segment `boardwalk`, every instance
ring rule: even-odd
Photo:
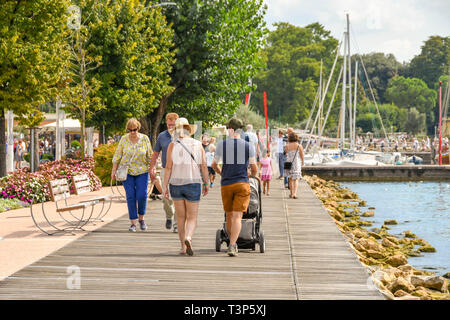
[[[266,252],[246,250],[240,250],[238,258],[227,257],[224,243],[221,252],[215,252],[215,232],[223,223],[223,214],[220,198],[220,186],[214,187],[209,195],[201,201],[197,230],[193,240],[195,253],[193,257],[178,255],[179,243],[177,235],[165,229],[165,218],[161,201],[151,201],[147,218],[149,228],[147,232],[128,233],[128,221],[126,211],[123,216],[95,231],[91,232],[0,282],[0,299],[174,299],[209,299],[213,300],[232,299],[281,299],[285,300],[332,299],[384,299],[380,293],[367,285],[368,274],[305,181],[300,183],[299,200],[290,199],[280,180],[273,180],[270,197],[263,196],[263,220],[262,227],[266,235]],[[73,270],[80,272],[79,290],[76,281],[72,281]]]

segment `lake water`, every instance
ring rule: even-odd
[[[380,228],[386,219],[396,219],[399,225],[389,225],[389,233],[402,238],[402,232],[408,230],[427,241],[438,251],[431,253],[422,253],[424,257],[409,257],[408,261],[410,265],[419,269],[432,271],[441,276],[450,271],[450,182],[341,182],[340,185],[357,193],[362,200],[366,200],[368,207],[375,207],[375,217],[361,218],[373,222],[373,226],[367,229]],[[363,213],[369,208],[362,208]]]

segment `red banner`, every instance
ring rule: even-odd
[[[249,94],[246,94],[245,99],[245,105],[248,106],[249,104]]]
[[[264,92],[264,103],[265,121],[266,127],[267,145],[267,150],[269,150],[269,137],[268,124],[267,107],[267,95],[265,91]]]

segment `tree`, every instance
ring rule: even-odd
[[[421,113],[415,108],[414,107],[409,110],[408,115],[407,121],[406,121],[404,129],[408,132],[414,135],[425,132],[426,128],[426,118],[425,114]]]
[[[424,81],[429,88],[436,89],[438,84],[438,80],[440,76],[448,74],[450,65],[450,37],[431,36],[424,44],[421,48],[421,53],[413,58],[410,63],[408,72],[410,77],[418,78]]]
[[[402,64],[398,62],[393,54],[375,53],[371,53],[362,55],[361,58],[364,63],[366,70],[372,86],[374,89],[374,95],[379,103],[383,103],[387,102],[385,95],[388,86],[389,80],[393,77],[402,73],[404,68]],[[353,56],[353,59],[357,59],[359,62],[359,58]]]
[[[100,86],[99,81],[93,77],[89,77],[90,73],[97,69],[101,64],[101,56],[93,57],[87,54],[86,45],[89,38],[89,31],[85,24],[81,22],[83,17],[79,17],[80,23],[74,27],[71,37],[70,43],[71,55],[71,61],[70,70],[71,80],[64,97],[66,106],[65,110],[72,116],[80,121],[81,127],[81,159],[85,159],[85,135],[86,119],[91,119],[93,114],[98,110],[103,108],[100,98],[96,94]]]
[[[90,36],[86,43],[86,54],[95,57],[101,57],[101,65],[97,68],[88,73],[87,79],[91,82],[95,79],[99,87],[95,94],[100,100],[102,108],[92,114],[91,119],[86,119],[86,124],[102,130],[104,126],[107,133],[123,132],[127,120],[132,117],[139,118],[157,108],[160,100],[166,95],[173,90],[170,84],[170,74],[174,60],[174,54],[170,51],[173,46],[173,33],[161,12],[161,8],[146,8],[144,2],[123,0],[115,1],[109,1],[99,4],[94,0],[79,2],[85,16],[89,16],[86,26]]]
[[[434,127],[434,110],[437,99],[437,93],[433,90],[429,89],[425,82],[416,78],[406,78],[399,76],[391,79],[386,93],[386,97],[389,102],[391,102],[400,107],[408,108],[415,108],[419,112],[426,115],[428,132],[431,133]]]
[[[311,24],[305,27],[299,27],[286,23],[275,23],[276,29],[268,34],[266,46],[262,52],[266,65],[265,69],[258,73],[254,79],[257,89],[253,92],[251,103],[254,108],[263,112],[263,92],[267,91],[268,116],[272,119],[278,119],[282,122],[293,123],[304,120],[309,116],[316,94],[319,83],[321,59],[323,63],[323,76],[325,84],[330,72],[338,42],[323,26],[317,23]],[[332,90],[328,90],[326,103],[331,99]],[[335,83],[339,72],[335,71],[333,79]],[[330,88],[334,86],[332,81]]]
[[[234,113],[241,103],[241,98],[249,89],[248,81],[255,75],[260,65],[260,58],[257,54],[262,45],[265,25],[263,18],[266,8],[261,0],[182,0],[177,2],[177,7],[166,7],[165,11],[168,21],[173,27],[174,35],[176,62],[170,75],[173,90],[165,94],[154,111],[142,119],[154,144],[157,137],[164,114],[168,111],[176,112],[192,121],[201,120],[206,127],[214,123],[221,123]]]
[[[0,145],[0,176],[4,176],[6,172],[5,127],[5,110],[10,109],[18,116],[21,124],[30,128],[38,126],[42,119],[42,114],[39,110],[39,106],[57,95],[63,81],[69,53],[64,40],[67,35],[67,9],[70,3],[66,0],[45,0],[23,1],[3,0],[0,12]]]

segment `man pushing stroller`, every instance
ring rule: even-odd
[[[221,193],[224,210],[226,214],[226,230],[229,235],[229,245],[227,254],[230,256],[236,256],[238,252],[238,248],[236,243],[241,230],[241,221],[243,212],[246,212],[250,201],[250,186],[247,168],[250,166],[252,176],[256,176],[257,172],[256,157],[255,149],[248,142],[241,138],[243,123],[239,119],[233,118],[226,124],[229,138],[220,142],[217,146],[213,162],[211,166],[221,177]],[[222,160],[223,164],[222,169],[217,165]]]

